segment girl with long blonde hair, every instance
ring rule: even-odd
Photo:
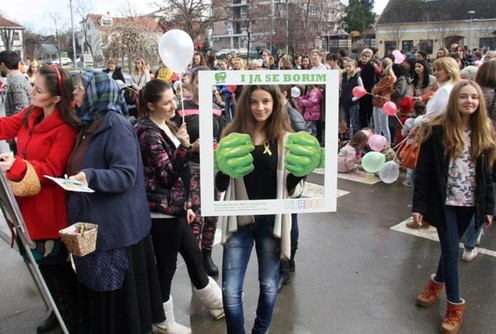
[[[494,204],[492,174],[492,166],[496,153],[491,122],[488,116],[482,92],[477,83],[463,80],[454,86],[448,100],[446,112],[428,123],[423,130],[420,153],[417,161],[412,212],[413,222],[421,227],[424,219],[437,229],[440,242],[441,254],[436,273],[431,276],[423,292],[417,296],[416,303],[426,308],[438,300],[444,287],[446,287],[447,309],[441,329],[442,333],[457,333],[462,323],[466,300],[460,299],[458,264],[460,238],[465,232],[472,218],[475,217],[476,228],[484,224],[488,227],[492,224]]]

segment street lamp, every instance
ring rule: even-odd
[[[289,54],[289,4],[290,0],[286,0],[286,54]]]
[[[472,24],[474,17],[476,13],[475,11],[471,10],[466,13],[469,15],[469,21],[468,19],[469,26],[468,37],[468,41],[467,45],[470,53],[470,50],[472,50],[471,45],[471,38]]]
[[[73,11],[72,0],[69,0],[70,4],[71,23],[72,37],[73,58],[74,65],[75,67],[73,68],[77,69],[76,54],[76,53],[75,34],[73,16]]]

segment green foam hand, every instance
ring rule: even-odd
[[[286,162],[285,168],[294,175],[298,177],[302,177],[308,174],[316,168],[321,166],[323,153],[320,147],[318,140],[307,132],[302,131],[300,132],[291,134],[288,136],[288,140],[285,146],[287,153],[285,158]]]
[[[248,134],[232,133],[221,139],[215,152],[214,159],[216,169],[229,176],[235,178],[241,178],[248,174],[254,170],[253,157],[250,152],[255,149]]]

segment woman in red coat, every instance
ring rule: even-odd
[[[41,190],[37,195],[26,197],[16,197],[30,237],[36,245],[31,250],[53,298],[59,309],[71,334],[78,321],[77,302],[75,297],[77,292],[77,281],[68,259],[67,250],[60,240],[58,231],[67,226],[66,200],[64,190],[52,181],[45,178],[44,175],[61,177],[64,173],[68,159],[75,145],[77,120],[72,107],[72,95],[73,87],[70,74],[54,65],[44,65],[40,70],[31,92],[32,104],[13,116],[0,118],[0,139],[10,139],[17,138],[17,156],[13,156],[9,153],[0,153],[0,167],[9,180],[19,181],[25,176],[27,168],[26,160],[32,165],[41,184]],[[58,326],[53,311],[49,318],[38,329],[38,333],[48,331]]]

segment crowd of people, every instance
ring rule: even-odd
[[[371,134],[383,135],[389,150],[401,142],[415,140],[422,144],[416,168],[407,169],[404,185],[413,187],[413,219],[408,228],[424,228],[428,224],[437,228],[441,246],[441,256],[437,270],[415,302],[426,307],[438,300],[445,285],[449,308],[442,323],[443,333],[456,333],[462,324],[465,301],[459,296],[457,243],[465,235],[464,261],[476,257],[483,225],[491,226],[494,208],[493,163],[496,153],[493,130],[496,123],[496,59],[490,50],[485,55],[453,44],[451,52],[441,48],[431,62],[424,50],[417,50],[413,58],[393,49],[380,60],[375,49],[365,48],[354,58],[343,50],[337,55],[314,50],[308,55],[280,55],[276,58],[265,50],[259,58],[248,62],[235,55],[220,59],[196,51],[186,74],[179,76],[163,64],[152,74],[144,59],[137,57],[131,75],[132,101],[127,100],[118,81],[126,81],[121,68],[110,58],[106,70],[84,70],[75,78],[58,66],[31,62],[26,76],[18,71],[19,55],[8,50],[0,53],[1,70],[10,79],[5,101],[6,117],[0,119],[0,139],[9,140],[12,153],[1,153],[0,166],[10,180],[21,181],[33,166],[42,189],[35,195],[16,198],[36,248],[31,251],[70,333],[192,333],[190,328],[175,321],[171,286],[179,253],[184,258],[195,295],[215,320],[225,318],[228,333],[244,334],[243,280],[252,249],[256,244],[260,283],[259,302],[251,333],[266,333],[269,329],[279,289],[290,282],[298,243],[297,215],[237,216],[224,220],[224,252],[220,271],[211,256],[218,217],[202,216],[200,195],[199,70],[338,70],[340,79],[339,136],[343,143],[337,158],[339,172],[357,171]],[[226,200],[296,198],[295,190],[320,162],[308,158],[303,166],[285,161],[285,155],[298,156],[302,142],[308,151],[319,152],[324,142],[325,89],[318,85],[296,86],[217,86],[212,89],[213,144],[217,146],[215,186],[213,190],[216,200],[225,192]],[[75,272],[57,231],[81,220],[99,225],[96,251],[86,256],[72,256]],[[43,175],[61,177],[65,174],[96,191],[92,194],[66,193]],[[58,323],[53,313],[36,329],[40,334],[54,328]],[[382,110],[387,101],[395,102],[399,111],[395,118]],[[137,103],[136,122],[129,122],[129,106]],[[368,93],[358,98],[352,91],[360,86]],[[222,272],[222,286],[214,280]]]

